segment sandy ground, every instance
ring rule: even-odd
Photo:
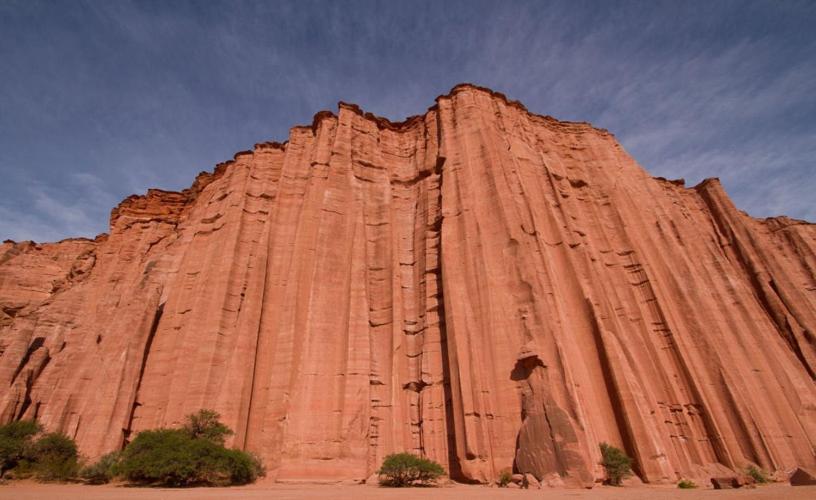
[[[645,486],[618,488],[608,487],[597,487],[591,490],[546,489],[542,490],[501,489],[478,486],[458,485],[441,488],[422,488],[396,489],[365,486],[265,483],[242,487],[224,488],[200,488],[178,489],[138,488],[112,485],[92,486],[69,484],[40,484],[32,482],[12,482],[0,486],[0,499],[30,500],[55,499],[109,500],[152,499],[283,499],[352,499],[356,500],[379,499],[411,499],[415,498],[485,500],[490,499],[524,499],[541,498],[558,500],[577,499],[644,500],[679,500],[704,498],[753,500],[762,499],[811,500],[816,499],[816,486],[792,487],[786,484],[774,484],[751,489],[729,490],[715,490],[707,489],[685,490],[669,487],[653,487]]]

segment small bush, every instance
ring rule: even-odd
[[[757,484],[765,484],[769,482],[769,479],[767,475],[763,470],[756,467],[757,466],[750,465],[746,470],[747,475],[753,478]]]
[[[139,483],[160,483],[173,486],[184,485],[194,477],[195,473],[193,460],[188,455],[189,444],[191,440],[185,432],[179,430],[161,429],[140,432],[137,436],[122,452],[119,472],[128,480]]]
[[[183,429],[192,439],[206,439],[216,444],[223,445],[227,437],[234,433],[231,429],[219,421],[220,415],[214,410],[203,409],[198,412],[187,416]]]
[[[160,429],[141,432],[123,451],[116,471],[129,481],[140,484],[174,486],[209,485],[228,485],[247,484],[264,475],[264,470],[259,460],[253,455],[240,450],[223,448],[224,438],[233,432],[218,421],[218,414],[206,409],[188,417],[186,425],[181,429]]]
[[[512,481],[512,472],[506,469],[501,471],[498,479],[498,483],[499,487],[507,487]]]
[[[34,436],[41,432],[41,426],[37,423],[33,421],[15,421],[0,427],[0,478],[2,478],[6,472],[18,466],[22,461],[26,461]]]
[[[697,488],[697,485],[693,481],[684,479],[684,480],[679,481],[678,486],[678,488],[683,489],[692,489]]]
[[[441,465],[431,460],[414,455],[410,453],[399,453],[388,455],[385,459],[378,473],[381,477],[380,484],[393,487],[422,486],[430,485],[441,476],[445,474],[445,471]]]
[[[90,484],[105,484],[110,482],[117,474],[117,468],[120,461],[121,452],[115,451],[102,456],[96,463],[86,466],[80,470],[80,477]]]
[[[37,423],[32,421],[16,421],[0,427],[0,476],[4,475],[9,471],[13,471],[14,476],[18,478],[33,476],[40,480],[47,481],[63,481],[75,477],[78,467],[78,455],[76,443],[69,437],[59,433],[48,433],[34,439],[42,431],[42,427]]]
[[[76,477],[79,468],[77,447],[75,441],[62,433],[48,433],[39,438],[31,447],[29,459],[32,463],[33,472],[38,479],[45,481],[65,481]]]
[[[609,483],[615,486],[619,486],[624,478],[632,474],[631,469],[632,459],[626,455],[623,451],[606,443],[601,443],[600,448],[602,455],[602,464],[606,471]]]

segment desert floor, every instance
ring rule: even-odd
[[[260,499],[264,498],[281,499],[408,499],[417,498],[478,500],[499,498],[506,499],[598,499],[645,500],[714,498],[719,499],[762,499],[807,500],[816,499],[816,486],[792,487],[786,484],[774,484],[751,489],[729,490],[713,490],[709,489],[681,490],[676,488],[643,486],[622,488],[600,487],[589,490],[546,489],[542,490],[499,489],[478,486],[458,485],[443,488],[395,489],[364,486],[263,483],[244,487],[175,489],[137,488],[111,485],[91,486],[68,484],[40,484],[32,482],[13,482],[0,486],[0,499],[30,500],[53,499],[111,500],[148,499]]]

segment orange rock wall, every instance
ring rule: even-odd
[[[128,198],[112,211],[110,236],[42,245],[7,242],[0,246],[0,385],[0,421],[31,417],[74,437],[90,458],[120,447],[142,429],[179,425],[185,415],[201,408],[214,408],[236,432],[230,444],[257,452],[277,479],[369,477],[389,452],[409,450],[439,461],[458,479],[487,481],[509,466],[544,479],[558,476],[569,486],[589,486],[602,475],[598,442],[610,442],[635,457],[637,473],[648,482],[674,482],[680,477],[702,477],[754,463],[771,471],[813,466],[816,437],[816,225],[784,218],[756,220],[737,210],[715,179],[688,190],[679,182],[651,178],[606,131],[531,114],[521,106],[485,89],[462,84],[424,114],[396,125],[341,102],[339,114],[319,113],[311,127],[294,127],[286,144],[265,143],[204,175],[181,194],[157,190]]]

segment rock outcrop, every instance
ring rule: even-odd
[[[257,452],[275,479],[366,479],[390,452],[408,450],[441,462],[455,479],[487,482],[507,467],[540,480],[559,476],[567,486],[587,487],[603,477],[598,443],[609,442],[634,457],[637,476],[650,483],[698,477],[700,484],[753,463],[770,471],[816,467],[816,225],[783,217],[757,220],[737,210],[716,179],[688,189],[683,182],[650,177],[605,130],[537,115],[496,92],[460,84],[422,115],[395,124],[340,102],[338,114],[319,112],[311,126],[294,127],[287,143],[263,143],[198,177],[191,188],[179,193],[156,190],[126,199],[112,211],[110,235],[45,244],[4,242],[0,252],[0,422],[35,417],[48,428],[72,435],[89,458],[119,448],[142,429],[176,425],[198,408],[213,408],[235,432],[229,444]]]

